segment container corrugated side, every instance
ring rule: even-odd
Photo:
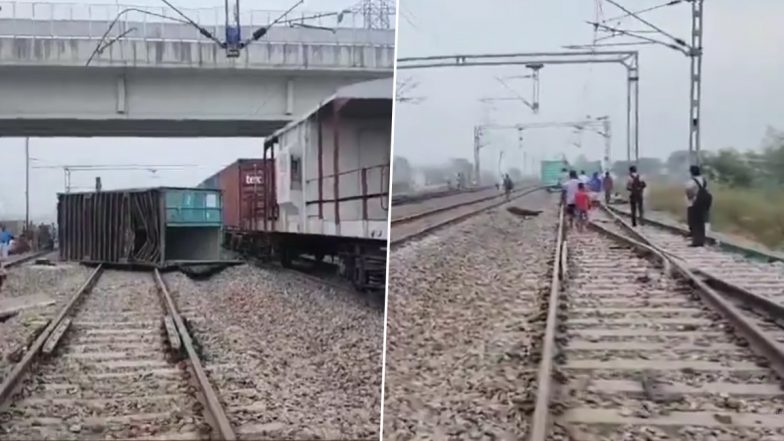
[[[60,257],[64,260],[96,262],[160,264],[162,260],[164,234],[162,216],[161,194],[158,189],[153,190],[63,194],[58,195],[58,228]]]
[[[253,159],[240,159],[223,169],[217,176],[216,188],[222,190],[223,218],[223,224],[225,228],[249,231],[263,230],[264,226],[264,218],[265,212],[269,220],[274,219],[274,195],[269,193],[269,179],[267,175],[274,172],[273,160]],[[270,221],[267,227],[271,227]]]
[[[271,191],[270,178],[274,170],[274,162],[270,160],[246,160],[240,162],[239,171],[239,181],[240,225],[242,229],[254,231],[264,230],[265,226],[264,219],[266,215],[268,221],[275,219],[275,196]],[[272,223],[267,221],[267,229],[272,229]]]
[[[540,179],[543,185],[550,186],[554,186],[559,185],[562,171],[565,165],[562,161],[541,161],[541,170]]]

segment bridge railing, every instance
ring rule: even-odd
[[[118,20],[109,36],[116,36],[126,32],[124,39],[157,39],[200,40],[205,38],[192,26],[178,22],[182,18],[169,7],[156,7],[127,4],[112,5],[106,4],[31,2],[0,0],[0,36],[51,38],[101,38],[112,21]],[[356,7],[346,11],[330,11],[324,12],[296,10],[285,16],[283,20],[298,21],[312,27],[325,28],[316,39],[323,42],[334,42],[337,38],[341,43],[356,42],[368,42],[368,34],[377,31],[389,31],[395,27],[395,12],[393,8],[377,7],[366,9]],[[223,7],[208,8],[181,8],[187,16],[222,39],[225,34],[225,12]],[[242,25],[243,35],[247,35],[260,26],[267,25],[283,15],[284,11],[266,10],[241,10],[240,21]],[[268,40],[285,33],[271,31]],[[281,24],[280,28],[287,28],[289,24]]]

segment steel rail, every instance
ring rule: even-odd
[[[704,278],[708,284],[737,299],[768,315],[771,319],[780,320],[784,319],[784,305],[778,303],[732,283],[724,280],[712,273],[702,269],[692,269],[694,273]]]
[[[419,237],[446,226],[466,219],[480,213],[497,207],[537,191],[541,190],[547,187],[536,187],[525,190],[518,190],[523,193],[512,196],[508,202],[505,198],[499,202],[483,206],[477,209],[429,226],[414,233],[400,238],[392,239],[390,233],[390,239],[389,246],[394,247]],[[479,200],[477,201],[463,203],[440,209],[430,211],[426,215],[418,217],[426,217],[435,214],[452,210],[466,206],[482,202],[487,202],[487,200]],[[409,221],[399,223],[406,223],[411,221]],[[492,198],[498,197],[494,195]],[[394,220],[392,224],[394,228]]]
[[[770,361],[772,367],[778,375],[784,377],[784,348],[757,326],[746,319],[736,307],[716,291],[693,270],[684,263],[653,243],[644,235],[636,230],[617,214],[608,210],[613,220],[625,230],[653,249],[658,251],[659,256],[669,261],[675,271],[698,288],[697,291],[702,300],[727,319],[733,326],[749,343],[756,353]],[[744,295],[743,291],[735,291],[735,295]],[[627,242],[632,245],[633,241]],[[620,235],[615,237],[624,237]]]
[[[443,190],[426,193],[393,195],[392,200],[392,206],[398,206],[409,205],[414,203],[436,199],[443,197],[447,197],[459,194],[468,194],[493,188],[495,186],[489,185],[487,186],[483,186],[468,188],[461,190]]]
[[[564,224],[564,211],[563,204],[560,204],[556,242],[553,253],[553,264],[545,332],[543,339],[541,362],[537,378],[537,397],[531,425],[529,441],[546,441],[550,425],[550,403],[552,392],[552,383],[551,379],[554,368],[554,360],[556,353],[556,323],[561,290],[561,282],[566,279],[566,242]]]
[[[86,293],[90,291],[98,280],[104,269],[102,265],[99,265],[55,317],[49,323],[39,335],[31,346],[25,353],[24,357],[15,365],[9,375],[5,378],[0,386],[0,409],[4,407],[13,394],[20,381],[40,353],[46,342],[55,329],[61,324],[67,315],[71,313],[74,307],[82,297]]]
[[[765,260],[769,262],[784,262],[784,255],[755,248],[745,246],[735,243],[722,240],[708,234],[705,239],[709,244],[718,246],[726,250]],[[681,226],[653,219],[645,218],[644,222],[672,232],[676,234],[684,236],[688,234],[688,230]],[[605,207],[614,214],[630,218],[630,214],[615,207]]]
[[[490,200],[504,197],[505,195],[502,193],[475,199],[470,201],[462,202],[447,206],[421,212],[391,220],[391,225],[406,223],[436,214],[465,206]],[[538,186],[536,187],[530,187],[522,188],[512,193],[511,197],[516,198],[528,194],[527,192],[533,189],[539,189],[543,188]]]
[[[217,427],[216,427],[222,440],[233,441],[237,439],[236,435],[229,421],[224,409],[211,385],[197,353],[194,348],[192,339],[177,309],[165,283],[158,269],[154,269],[154,277],[167,311],[169,315],[173,320],[190,363],[202,392],[206,401],[206,406],[212,417]]]
[[[610,230],[592,222],[590,223],[590,227],[614,239],[614,240],[623,242],[642,251],[644,251],[654,255],[660,259],[664,267],[665,274],[672,274],[672,267],[668,257],[676,257],[663,250],[659,250],[654,248],[645,242],[632,239]]]
[[[47,250],[45,251],[40,251],[21,258],[18,258],[11,261],[6,262],[3,266],[3,268],[11,268],[22,264],[38,258],[55,252],[55,250]]]
[[[784,305],[725,280],[713,273],[704,269],[689,267],[691,271],[705,280],[711,286],[745,303],[750,305],[775,320],[779,320],[784,319]],[[646,219],[646,222],[676,234],[686,235],[687,230],[671,225],[663,223],[651,222]],[[611,207],[603,206],[602,207],[614,221],[619,222],[626,213]],[[685,263],[687,262],[684,257],[665,249],[661,249],[665,254]],[[651,243],[648,238],[634,230],[630,232],[640,239],[647,243]],[[749,253],[756,253],[758,250],[748,249],[744,249]],[[771,256],[771,260],[775,260],[777,256],[765,254],[765,256]],[[727,251],[735,252],[734,248]]]
[[[681,258],[653,244],[641,233],[633,228],[618,215],[606,207],[602,206],[616,223],[620,225],[631,237],[620,234],[603,227],[594,222],[589,223],[591,228],[617,241],[648,254],[656,256],[662,263],[665,273],[669,276],[679,275],[690,281],[697,289],[698,294],[702,300],[730,321],[734,328],[747,340],[754,351],[771,362],[771,366],[780,376],[784,374],[784,350],[758,327],[743,317],[736,307],[709,286],[711,282],[719,284],[734,295],[762,308],[771,308],[770,301],[726,282],[706,272],[688,268]],[[557,327],[558,302],[562,284],[566,281],[568,268],[566,255],[568,242],[565,236],[563,210],[561,209],[558,227],[558,238],[554,255],[554,265],[549,302],[546,328],[543,340],[542,360],[537,381],[537,399],[528,439],[528,441],[546,441],[551,427],[550,414],[552,375],[555,353],[555,331]],[[784,309],[781,305],[774,305],[777,311]],[[703,281],[701,277],[708,279]]]

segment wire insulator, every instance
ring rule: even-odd
[[[268,31],[268,27],[262,27],[253,32],[252,37],[252,41],[256,41],[263,37]]]

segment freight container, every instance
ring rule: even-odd
[[[387,236],[390,170],[392,99],[393,84],[390,78],[365,82],[343,87],[300,120],[288,125],[265,140],[265,151],[274,150],[276,172],[274,186],[279,212],[276,229],[292,233],[385,240]]]
[[[593,175],[593,173],[602,173],[602,161],[590,161],[592,162],[583,163],[579,171],[584,171],[589,177]]]
[[[223,192],[224,245],[229,249],[257,257],[279,258],[284,265],[292,264],[292,260],[319,261],[328,256],[339,265],[340,273],[362,289],[383,289],[385,284],[386,242],[388,224],[390,147],[393,97],[393,83],[391,77],[342,87],[312,110],[265,139],[262,159],[240,159],[205,180],[198,187],[219,189]]]
[[[60,258],[66,260],[94,263],[132,264],[150,265],[159,267],[186,262],[199,262],[219,260],[221,255],[220,246],[222,224],[221,219],[222,198],[219,191],[204,189],[162,187],[158,188],[58,194],[58,230]]]
[[[342,274],[358,287],[383,290],[385,282],[386,251],[388,228],[393,90],[392,77],[343,86],[312,110],[265,139],[263,157],[276,161],[274,179],[268,179],[269,191],[274,194],[275,213],[271,228],[278,233],[272,243],[285,265],[294,257],[310,255],[319,260],[325,256],[338,257]]]
[[[253,159],[239,159],[200,184],[199,188],[208,188],[221,190],[223,194],[223,226],[228,230],[248,230],[252,231],[265,230],[272,226],[271,222],[264,223],[264,219],[271,221],[275,219],[275,202],[274,193],[267,191],[267,183],[268,175],[274,173],[274,164],[272,160]]]
[[[552,189],[560,188],[559,187],[563,178],[563,169],[568,167],[568,163],[562,160],[550,160],[546,161],[541,161],[541,171],[540,178],[542,185]]]

